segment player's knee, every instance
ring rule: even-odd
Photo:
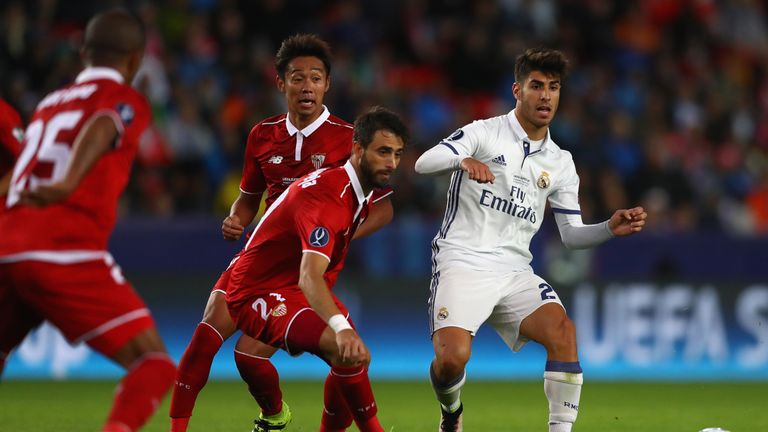
[[[449,379],[461,375],[469,359],[471,351],[469,347],[454,347],[449,349],[444,349],[437,353],[434,363],[435,365],[434,369],[437,376],[441,379]]]
[[[137,360],[148,354],[156,353],[163,355],[167,354],[164,344],[156,328],[150,328],[140,333],[123,345],[111,358],[124,367],[128,368]]]
[[[576,333],[575,324],[566,316],[564,316],[555,322],[546,333],[547,337],[543,343],[551,355],[554,354],[557,358],[570,357],[576,353]]]
[[[203,321],[204,322],[210,325],[221,335],[223,339],[226,339],[234,333],[236,329],[235,325],[229,313],[224,296],[213,293],[209,299],[204,312]]]

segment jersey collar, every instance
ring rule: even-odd
[[[509,120],[512,127],[513,132],[518,140],[522,142],[531,142],[531,139],[527,135],[527,134],[520,123],[515,114],[515,109],[511,110],[507,116]],[[549,129],[547,129],[546,135],[542,143],[540,148],[536,150],[544,150],[547,146],[550,141]]]
[[[123,85],[124,81],[123,76],[115,69],[107,67],[88,67],[79,73],[75,81],[76,85],[85,82],[102,79],[106,79],[114,81]]]
[[[364,206],[366,199],[368,199],[372,196],[373,191],[366,197],[363,192],[362,186],[355,170],[350,161],[349,160],[345,163],[344,168],[348,175],[350,182],[355,193],[358,201],[358,206],[357,210],[355,214],[355,220]]]
[[[305,137],[310,135],[316,130],[328,119],[330,115],[329,111],[325,105],[323,105],[323,111],[317,119],[309,125],[299,132]],[[290,116],[286,113],[286,125],[289,135],[294,136],[299,130],[292,124],[290,120]]]

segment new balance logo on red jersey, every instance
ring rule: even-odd
[[[507,166],[504,155],[499,155],[491,160],[491,162],[493,162],[502,166]]]
[[[271,156],[268,161],[268,163],[275,164],[281,164],[282,160],[283,162],[283,158],[282,156],[274,155],[276,156]]]

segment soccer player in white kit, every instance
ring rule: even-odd
[[[462,409],[460,391],[466,379],[465,366],[470,357],[472,339],[481,324],[488,321],[511,349],[517,351],[530,339],[546,347],[547,355],[544,376],[544,390],[549,402],[549,432],[570,432],[576,419],[583,379],[577,353],[575,328],[552,286],[531,271],[530,241],[541,225],[547,201],[552,209],[564,244],[571,249],[593,247],[613,237],[630,235],[642,231],[647,214],[642,207],[616,210],[610,219],[598,224],[586,225],[582,222],[578,197],[579,179],[570,153],[557,147],[547,129],[558,107],[561,86],[568,64],[562,52],[548,49],[530,49],[516,59],[513,93],[517,101],[515,109],[505,115],[474,122],[463,127],[425,153],[417,160],[415,168],[419,174],[452,173],[443,223],[432,243],[433,257],[429,313],[435,358],[430,366],[430,378],[442,411],[439,431],[462,431]]]

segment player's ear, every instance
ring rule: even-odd
[[[514,82],[512,86],[512,92],[515,98],[518,100],[520,99],[519,97],[520,87],[518,83],[516,82]]]
[[[281,93],[284,93],[285,89],[285,81],[281,78],[279,74],[277,75],[276,76],[276,85],[278,89]]]
[[[328,75],[326,78],[325,92],[327,92],[329,89],[331,81],[331,77]]]
[[[357,141],[353,141],[353,148],[352,150],[354,155],[359,159],[361,159],[364,151],[364,147],[358,142]]]

